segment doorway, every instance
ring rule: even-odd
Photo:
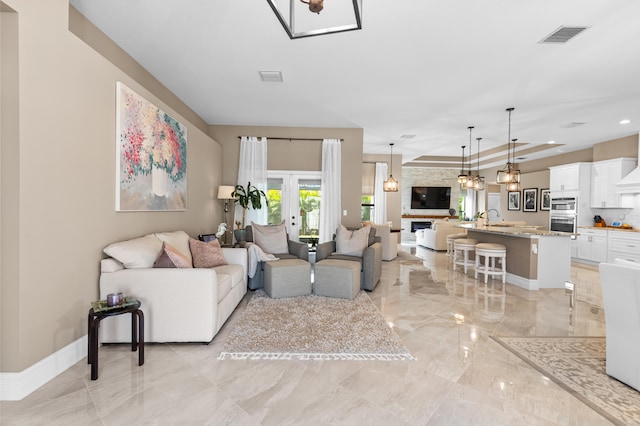
[[[268,224],[279,224],[284,220],[290,240],[307,242],[317,240],[319,236],[321,187],[321,172],[297,171],[268,171],[267,196],[269,201],[268,214]]]

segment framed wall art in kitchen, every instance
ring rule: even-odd
[[[516,191],[514,192],[508,192],[508,210],[512,210],[516,211],[520,210],[520,195],[521,195],[520,191]]]
[[[523,190],[523,200],[524,198],[523,207],[523,212],[537,212],[537,202],[538,188],[528,188]]]

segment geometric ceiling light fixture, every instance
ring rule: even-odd
[[[398,182],[394,179],[392,175],[392,171],[393,147],[394,143],[390,143],[391,150],[390,161],[390,174],[388,179],[384,181],[383,186],[383,191],[386,192],[397,192],[398,190]]]
[[[465,172],[465,168],[464,164],[465,156],[464,154],[465,146],[462,146],[461,168],[461,171],[459,175],[458,174],[457,182],[460,184],[461,188],[464,188],[466,184],[468,177],[468,176]]]
[[[474,189],[478,191],[484,189],[485,183],[485,178],[480,176],[479,166],[480,148],[480,142],[482,138],[476,138],[477,142],[478,151],[477,158],[477,174],[474,178]]]
[[[469,153],[469,170],[468,177],[465,184],[464,183],[464,188],[471,189],[475,188],[474,187],[474,181],[475,177],[473,176],[472,169],[471,160],[472,162],[472,131],[475,127],[472,126],[468,127],[469,131],[469,144],[470,148]]]
[[[322,0],[267,0],[270,6],[290,38],[294,39],[362,29],[362,0],[329,0],[325,9]]]
[[[507,182],[506,187],[507,191],[520,191],[521,188],[520,183],[520,176],[521,178],[520,170],[516,169],[517,165],[512,163],[512,169],[510,175],[510,180]],[[513,153],[512,155],[515,162],[515,150],[517,138],[512,139],[513,145]]]
[[[497,172],[496,182],[499,184],[512,184],[516,181],[519,185],[520,179],[520,171],[515,168],[511,161],[512,156],[511,153],[511,114],[514,108],[507,108],[506,110],[509,116],[508,123],[508,155],[507,162],[504,168]],[[514,142],[514,151],[515,149],[515,140]]]

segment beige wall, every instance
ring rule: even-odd
[[[99,264],[103,247],[112,242],[156,231],[183,229],[192,235],[212,231],[223,216],[222,205],[214,197],[214,190],[221,182],[221,147],[201,130],[201,120],[195,125],[175,109],[186,111],[185,106],[136,64],[126,60],[124,53],[111,45],[103,51],[109,58],[102,56],[68,29],[69,6],[67,0],[30,1],[26,0],[5,0],[6,4],[17,12],[19,25],[14,35],[4,30],[6,19],[3,11],[2,63],[12,58],[11,48],[5,51],[4,45],[19,46],[19,72],[7,88],[4,72],[2,79],[2,103],[9,102],[18,108],[19,115],[2,113],[2,248],[1,255],[2,269],[1,298],[2,324],[0,372],[19,372],[86,334],[86,317],[91,301],[98,297]],[[119,213],[115,211],[115,81],[122,81],[188,127],[187,163],[188,167],[188,212]],[[78,24],[86,34],[96,31],[87,21]],[[13,84],[19,88],[15,94],[5,99]]]
[[[294,170],[305,171],[312,170],[319,171],[323,168],[321,162],[322,146],[322,141],[296,140],[296,138],[308,139],[338,138],[343,139],[341,144],[342,164],[342,210],[347,210],[347,216],[342,218],[342,223],[346,226],[359,226],[361,221],[361,181],[363,154],[363,129],[349,128],[306,128],[284,127],[245,126],[213,125],[209,127],[209,135],[223,146],[223,165],[222,173],[224,185],[233,185],[237,183],[240,141],[239,136],[249,136],[281,138],[291,138],[292,140],[281,141],[275,140],[268,142],[268,168],[275,170]]]

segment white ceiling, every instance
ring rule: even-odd
[[[363,0],[363,30],[290,40],[265,0],[69,0],[83,14],[210,124],[318,127],[356,127],[364,130],[364,153],[389,154],[389,143],[394,142],[394,153],[403,155],[404,163],[421,156],[453,157],[458,166],[462,145],[469,145],[468,126],[475,125],[473,151],[477,149],[475,137],[482,137],[482,153],[507,144],[507,107],[514,107],[511,136],[524,144],[517,149],[541,147],[553,139],[558,145],[535,154],[526,154],[527,160],[588,147],[599,142],[638,133],[640,129],[640,2],[636,0],[447,0]],[[562,26],[586,26],[590,28],[564,44],[549,45],[538,42]],[[284,83],[263,83],[259,77],[258,70],[282,71]],[[489,154],[482,156],[483,167],[505,162],[502,158],[489,159]],[[325,11],[335,3],[351,0],[325,0]],[[629,119],[632,123],[620,125],[621,119]],[[574,128],[570,123],[586,123]]]

